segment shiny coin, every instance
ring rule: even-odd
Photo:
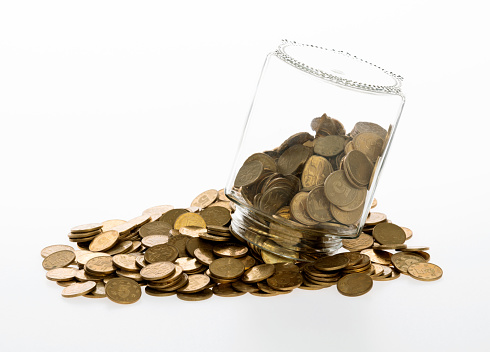
[[[49,270],[46,274],[46,278],[49,280],[54,281],[69,281],[74,279],[78,271],[78,269],[73,268],[69,268],[63,267],[65,268],[57,268]]]
[[[147,263],[166,262],[164,261],[172,262],[179,257],[179,252],[177,248],[171,245],[167,244],[160,245],[156,245],[152,247],[147,249],[144,255],[145,260]]]
[[[345,138],[341,136],[335,135],[327,135],[329,136],[320,137],[315,140],[314,150],[315,154],[321,155],[325,157],[333,157],[341,153],[344,149],[345,142]]]
[[[180,228],[179,231],[180,234],[192,237],[199,237],[199,234],[206,233],[207,233],[207,229],[199,227],[193,226],[184,226]]]
[[[218,191],[218,200],[220,201],[224,201],[228,202],[231,201],[227,198],[226,194],[225,189],[222,189]],[[275,162],[274,163],[275,165]]]
[[[108,220],[103,222],[102,232],[104,232],[112,229],[115,227],[126,223],[126,221],[124,220],[115,219],[111,220]]]
[[[166,261],[168,262],[159,262],[150,264],[145,267],[141,269],[140,273],[143,278],[147,280],[160,280],[170,276],[174,274],[175,270],[175,266],[173,263]]]
[[[85,295],[84,296],[88,298],[102,298],[107,296],[105,290],[105,284],[102,282],[97,282],[94,290]]]
[[[206,225],[217,226],[223,226],[228,224],[231,219],[230,211],[228,209],[221,207],[217,206],[215,207],[210,207],[202,210],[200,214],[204,220]]]
[[[175,260],[175,264],[179,265],[183,270],[186,273],[192,273],[198,271],[202,268],[202,264],[201,263],[196,261],[196,258],[184,257],[182,257]]]
[[[276,273],[267,279],[267,283],[271,288],[282,291],[287,291],[292,290],[299,287],[303,282],[303,278],[301,274],[297,272],[289,271],[283,271]]]
[[[231,282],[232,287],[237,291],[242,292],[258,292],[259,290],[257,286],[249,284],[247,284],[241,281],[236,281],[232,283]]]
[[[412,264],[419,263],[425,263],[426,261],[424,257],[414,252],[400,252],[393,254],[391,258],[391,261],[396,268],[401,272],[406,274],[408,269]]]
[[[375,226],[373,230],[373,236],[375,240],[381,244],[387,245],[390,244],[402,244],[405,242],[406,238],[405,232],[398,226],[394,224],[388,223],[382,223]]]
[[[343,295],[351,297],[359,296],[364,294],[370,291],[373,285],[373,280],[369,275],[361,273],[352,273],[354,274],[349,274],[341,278],[337,283],[337,288],[339,292]]]
[[[356,252],[343,252],[345,253],[340,253],[338,254],[347,257],[349,261],[348,265],[346,268],[357,265],[361,262],[362,258],[363,258],[361,254]]]
[[[107,254],[112,255],[127,253],[129,251],[130,251],[133,246],[133,242],[128,240],[117,243],[114,247],[113,247],[106,251]]]
[[[344,268],[348,265],[349,265],[350,260],[346,257],[342,255],[332,255],[334,256],[329,256],[323,257],[314,262],[314,267],[319,270],[322,271],[329,271],[338,270]]]
[[[188,211],[189,210],[177,208],[179,209],[174,209],[170,210],[164,214],[162,216],[159,220],[160,221],[166,222],[168,224],[173,228],[175,222],[177,218],[181,215],[190,212]]]
[[[76,260],[79,265],[80,266],[84,266],[88,261],[89,260],[96,257],[107,256],[109,256],[109,254],[100,252],[93,252],[87,251],[84,253],[80,253],[82,254],[78,255]]]
[[[48,257],[50,254],[61,251],[62,250],[68,250],[74,252],[74,248],[68,245],[52,245],[44,248],[41,252],[41,256],[44,258]]]
[[[361,218],[363,211],[363,207],[360,207],[352,211],[345,211],[336,206],[332,204],[330,204],[330,212],[335,220],[336,220],[341,223],[348,225],[355,224]]]
[[[309,193],[307,192],[300,192],[295,195],[291,201],[290,206],[291,213],[295,220],[305,225],[311,226],[315,225],[319,222],[311,218],[307,211],[307,200]]]
[[[112,278],[107,282],[105,287],[107,296],[110,300],[116,303],[123,304],[130,304],[134,303],[140,299],[141,295],[141,288],[139,284],[135,281],[131,279],[125,278]]]
[[[101,281],[103,277],[99,277],[88,274],[84,269],[82,269],[77,271],[75,276],[76,280],[83,282],[88,281]]]
[[[75,227],[74,227],[70,230],[72,234],[73,233],[77,233],[92,232],[101,229],[103,226],[103,224],[99,223],[91,223],[89,224],[80,225]]]
[[[235,297],[240,296],[245,294],[247,292],[244,292],[238,291],[234,289],[231,283],[222,283],[215,285],[212,289],[213,293],[218,296],[223,297]]]
[[[191,205],[192,207],[205,208],[217,200],[218,196],[218,191],[213,189],[204,192],[200,194],[192,201]]]
[[[84,295],[96,289],[96,283],[93,281],[86,281],[88,282],[76,283],[75,283],[71,285],[64,288],[61,294],[64,297],[70,298]]]
[[[277,171],[277,167],[276,163],[274,159],[268,155],[263,153],[255,153],[250,156],[245,162],[245,163],[250,162],[256,160],[260,161],[262,164],[264,169],[269,170],[275,172]],[[225,195],[225,199],[219,198],[222,200],[226,201],[228,200]]]
[[[415,263],[409,266],[407,270],[408,275],[418,280],[425,281],[434,281],[439,279],[442,277],[443,273],[442,269],[438,266],[434,264],[430,263],[418,262],[420,263]]]
[[[168,244],[173,246],[178,249],[179,255],[179,257],[186,257],[187,255],[186,250],[186,246],[187,242],[191,237],[183,235],[178,234],[173,236],[169,238]]]
[[[330,174],[325,181],[324,188],[325,194],[329,202],[337,206],[346,206],[355,200],[359,192],[363,191],[352,186],[351,186],[343,170],[337,170]]]
[[[426,251],[430,249],[429,247],[423,246],[409,246],[411,247],[406,247],[401,249],[401,251],[410,252]]]
[[[355,239],[346,239],[342,240],[343,247],[351,251],[360,251],[364,249],[369,248],[373,245],[374,241],[373,237],[364,233],[361,233],[359,237]]]
[[[77,233],[72,233],[68,234],[68,238],[71,240],[74,240],[75,242],[79,242],[75,240],[78,240],[83,241],[85,238],[85,240],[89,240],[90,237],[94,237],[102,232],[101,229],[100,229],[93,231],[89,232]]]
[[[192,226],[197,227],[206,228],[206,223],[204,219],[201,215],[194,213],[192,213],[188,212],[190,213],[185,213],[179,216],[176,220],[174,224],[174,229],[178,230],[182,227],[186,226]],[[226,212],[229,214],[227,210]]]
[[[194,274],[188,276],[188,283],[183,287],[178,290],[178,292],[183,293],[195,293],[204,290],[210,282],[210,278],[206,275],[202,274]]]
[[[213,251],[211,249],[201,248],[196,248],[194,252],[194,255],[197,260],[201,263],[209,266],[213,261],[217,259],[214,255]]]
[[[260,290],[266,293],[271,294],[277,295],[280,294],[286,294],[291,292],[293,291],[286,291],[278,290],[274,289],[271,287],[265,282],[258,282],[257,285]],[[252,293],[250,294],[255,294],[253,293]]]
[[[406,236],[406,240],[410,239],[413,235],[412,229],[411,231],[410,229],[405,227],[401,227],[403,231],[404,231]]]
[[[70,250],[61,250],[53,253],[49,255],[43,260],[42,265],[45,270],[50,270],[52,269],[65,267],[73,263],[76,257],[74,251]]]
[[[325,194],[323,185],[311,189],[307,197],[306,204],[306,209],[309,216],[314,220],[318,222],[325,222],[330,221],[333,219],[332,215],[330,211],[330,203],[326,197]]]
[[[375,163],[377,159],[381,154],[383,145],[383,139],[378,136],[377,134],[369,132],[361,133],[355,136],[352,141],[354,149],[359,151],[363,153],[372,163]]]
[[[365,223],[365,226],[373,226],[378,224],[387,220],[387,216],[385,214],[377,212],[371,212],[368,216]]]
[[[278,168],[278,172],[284,175],[293,174],[297,171],[303,166],[312,154],[312,149],[304,146],[300,144],[296,144],[284,151],[277,161]]]
[[[222,279],[233,279],[239,277],[245,272],[244,265],[240,260],[233,258],[219,258],[211,263],[209,269],[212,275]]]
[[[253,267],[247,270],[244,274],[241,280],[245,283],[249,284],[254,283],[265,280],[273,275],[275,271],[275,269],[274,265],[270,264],[262,264]]]
[[[236,259],[238,259],[244,264],[245,270],[247,270],[252,267],[256,264],[256,261],[252,256],[248,255],[247,256],[239,258]]]
[[[277,153],[280,154],[284,153],[284,151],[288,148],[293,146],[297,144],[302,144],[308,141],[312,141],[314,139],[313,136],[306,132],[300,132],[295,134],[294,134],[284,141],[277,149]]]
[[[262,163],[258,160],[252,160],[254,161],[245,162],[238,172],[234,184],[235,187],[242,187],[247,186],[252,184],[259,179],[262,173],[264,168]]]
[[[209,289],[204,289],[200,291],[195,293],[186,293],[178,292],[177,295],[178,298],[185,301],[200,301],[208,299],[212,297],[213,296],[213,292]]]
[[[391,260],[392,254],[388,252],[381,250],[369,249],[366,249],[359,252],[368,256],[373,263],[375,263],[383,265],[389,265],[391,264]]]
[[[161,205],[159,206],[155,206],[147,209],[142,212],[142,215],[149,215],[152,217],[152,221],[159,219],[162,215],[171,210],[175,208],[171,205]]]
[[[101,252],[106,251],[115,246],[119,239],[119,232],[112,230],[108,230],[110,231],[103,232],[95,237],[89,245],[89,249],[93,252]]]
[[[390,244],[384,245],[374,244],[373,247],[373,249],[384,250],[402,250],[408,247],[407,246],[406,244]]]
[[[242,257],[246,255],[248,251],[248,249],[245,245],[235,244],[220,244],[216,246],[213,249],[214,254],[220,257],[231,257],[235,258]]]
[[[156,245],[162,244],[166,244],[168,242],[169,238],[169,236],[167,235],[152,235],[142,238],[142,244],[146,247],[152,247]]]
[[[113,257],[113,264],[118,268],[128,271],[135,271],[139,273],[140,269],[136,264],[136,257],[132,255],[126,254],[118,254]]]
[[[199,237],[206,240],[210,241],[219,242],[225,242],[229,241],[229,238],[224,236],[221,236],[211,235],[207,233],[202,233],[204,234],[199,234]]]
[[[116,271],[116,267],[113,264],[112,257],[108,256],[102,256],[96,257],[88,260],[85,266],[85,270],[90,274],[94,275],[108,275],[113,273]]]
[[[260,254],[264,263],[268,264],[285,263],[294,263],[297,261],[294,259],[290,258],[286,258],[273,253],[265,250],[262,250]]]
[[[276,274],[277,273],[281,271],[289,271],[300,272],[300,270],[299,266],[298,266],[293,263],[275,263],[277,264],[273,264],[275,269]]]
[[[325,180],[329,174],[333,172],[333,168],[330,162],[326,158],[316,155],[312,155],[307,161],[301,176],[302,187],[306,190],[311,190],[317,186],[323,186]]]
[[[172,228],[168,223],[161,221],[156,221],[154,222],[150,222],[143,225],[139,230],[139,235],[143,238],[153,235],[162,235],[169,236],[169,232]]]

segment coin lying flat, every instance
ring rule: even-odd
[[[222,279],[234,279],[241,276],[245,272],[244,265],[240,260],[233,258],[219,258],[211,263],[209,269],[212,275]]]
[[[125,278],[111,278],[106,284],[105,288],[107,296],[110,300],[116,303],[125,304],[129,304],[134,303],[140,299],[141,295],[141,288],[139,284],[135,281],[131,279]]]
[[[351,251],[360,251],[364,249],[370,248],[373,245],[374,241],[373,237],[367,234],[363,233],[361,233],[358,238],[354,239],[346,239],[342,240],[343,247]]]
[[[42,265],[45,270],[50,270],[52,269],[65,267],[73,263],[76,257],[75,253],[71,250],[62,250],[53,253],[49,255],[43,260]]]
[[[274,265],[270,264],[262,264],[253,267],[247,270],[244,274],[242,278],[242,282],[250,284],[252,283],[256,283],[267,279],[273,275],[275,271],[275,269]]]
[[[236,281],[232,283],[231,282],[232,287],[237,291],[242,292],[257,292],[259,291],[258,287],[252,284],[247,284],[242,281]]]
[[[213,292],[209,289],[204,289],[200,291],[195,293],[189,293],[177,292],[177,297],[182,300],[187,301],[200,301],[208,299],[212,297],[213,296]]]
[[[300,287],[303,282],[303,277],[299,272],[287,271],[283,271],[276,273],[267,279],[267,284],[274,289],[284,291],[288,291]]]
[[[438,266],[434,264],[430,263],[418,262],[420,263],[415,263],[409,266],[407,270],[408,275],[418,280],[425,281],[434,281],[439,279],[442,277],[443,273],[442,269]]]
[[[346,257],[342,255],[334,255],[332,256],[322,257],[315,262],[314,265],[315,268],[321,271],[329,271],[338,270],[344,268],[348,265],[349,265],[349,259]]]
[[[69,250],[74,252],[74,248],[68,245],[52,245],[47,247],[46,247],[41,251],[41,255],[44,259],[45,258],[51,254],[62,250]]]
[[[73,268],[67,268],[63,267],[65,268],[57,268],[49,270],[46,274],[46,278],[49,280],[54,281],[69,281],[74,279],[78,271],[77,269]]]
[[[246,255],[248,251],[248,247],[244,245],[238,244],[222,244],[215,246],[213,249],[214,254],[220,257],[230,257],[235,258],[242,257]]]
[[[113,264],[117,267],[126,271],[130,271],[139,272],[140,270],[136,263],[136,257],[132,255],[126,254],[118,254],[113,257]]]
[[[179,252],[177,248],[169,244],[162,244],[160,245],[156,245],[152,247],[147,249],[144,255],[145,261],[149,263],[163,262],[165,261],[172,262],[179,257]]]
[[[71,285],[64,288],[61,294],[63,297],[70,298],[84,295],[96,289],[96,283],[93,281],[86,281],[88,282],[76,283],[75,283]]]
[[[373,285],[373,280],[369,275],[361,273],[352,273],[354,274],[349,274],[343,277],[337,282],[337,286],[339,293],[346,296],[353,297],[362,295],[370,291]]]
[[[162,235],[169,236],[169,233],[172,228],[168,223],[161,221],[153,221],[155,222],[150,222],[143,225],[139,230],[139,235],[143,238],[154,235]]]
[[[221,283],[216,285],[212,288],[212,292],[216,295],[222,297],[235,297],[240,296],[245,294],[247,292],[238,291],[234,289],[231,283]]]
[[[89,274],[96,275],[108,275],[113,273],[116,271],[116,267],[113,265],[113,261],[111,256],[100,256],[91,259],[87,261],[85,265],[85,269]]]
[[[159,220],[160,221],[166,222],[168,224],[173,228],[175,222],[177,218],[181,215],[189,212],[189,211],[185,209],[177,208],[178,209],[174,209],[170,210],[163,214]]]
[[[103,226],[103,224],[99,223],[91,223],[89,224],[85,224],[74,227],[70,230],[72,234],[73,233],[79,233],[90,232],[98,230],[102,228]]]
[[[393,264],[399,271],[403,273],[407,273],[408,269],[412,264],[424,262],[425,263],[426,261],[424,257],[414,252],[400,252],[393,254],[391,257],[391,261]]]
[[[175,272],[175,266],[173,263],[166,261],[168,262],[159,262],[150,264],[145,267],[141,269],[140,273],[143,278],[147,280],[160,280],[170,276]]]
[[[156,245],[162,244],[166,244],[169,240],[169,236],[167,235],[151,235],[149,236],[143,237],[141,243],[146,247],[152,247]]]

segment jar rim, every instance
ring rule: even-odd
[[[403,78],[399,75],[393,73],[347,52],[330,49],[315,45],[305,44],[295,42],[284,39],[278,47],[272,54],[288,64],[302,71],[327,81],[334,84],[349,88],[365,91],[372,93],[391,94],[403,96],[401,89]],[[324,63],[330,64],[333,58],[336,61],[341,60],[342,64],[363,70],[369,76],[375,77],[370,83],[364,81],[366,77],[358,77],[362,75],[350,77],[341,70],[334,68],[325,69],[318,67]],[[314,53],[317,59],[313,67],[311,62],[305,62],[304,58],[301,58],[297,49],[305,51],[305,49],[317,49],[323,52]],[[386,84],[388,79],[393,84]],[[292,54],[291,51],[296,51],[296,54]],[[326,56],[321,58],[319,54]],[[379,81],[374,83],[375,79]]]

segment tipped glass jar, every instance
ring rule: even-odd
[[[405,100],[401,90],[401,77],[347,53],[284,40],[266,59],[225,193],[236,205],[231,227],[233,233],[251,244],[253,248],[294,260],[311,261],[319,255],[332,254],[341,247],[341,238],[355,238],[361,233],[373,199],[375,191]]]

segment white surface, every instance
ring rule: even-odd
[[[488,20],[482,2],[414,1],[397,4],[393,2],[249,1],[238,4],[228,1],[145,2],[107,1],[5,1],[0,4],[0,129],[2,241],[0,307],[0,351],[135,351],[139,350],[188,351],[278,351],[377,351],[391,348],[400,351],[489,351],[488,332],[490,311],[488,273],[489,150],[487,134],[490,129],[488,106]],[[161,204],[187,205],[200,191],[225,184],[263,60],[282,38],[322,45],[351,52],[405,77],[407,104],[376,196],[380,207],[395,223],[412,228],[415,236],[408,243],[430,245],[432,261],[444,269],[443,279],[427,284],[404,276],[394,282],[376,282],[370,294],[356,298],[343,297],[333,288],[317,291],[296,290],[292,294],[268,299],[248,295],[230,299],[216,297],[204,302],[183,302],[174,297],[158,298],[144,295],[137,304],[122,307],[107,300],[65,299],[60,296],[61,287],[45,279],[39,252],[46,244],[67,243],[66,234],[73,225],[115,218],[129,219],[150,206]]]

